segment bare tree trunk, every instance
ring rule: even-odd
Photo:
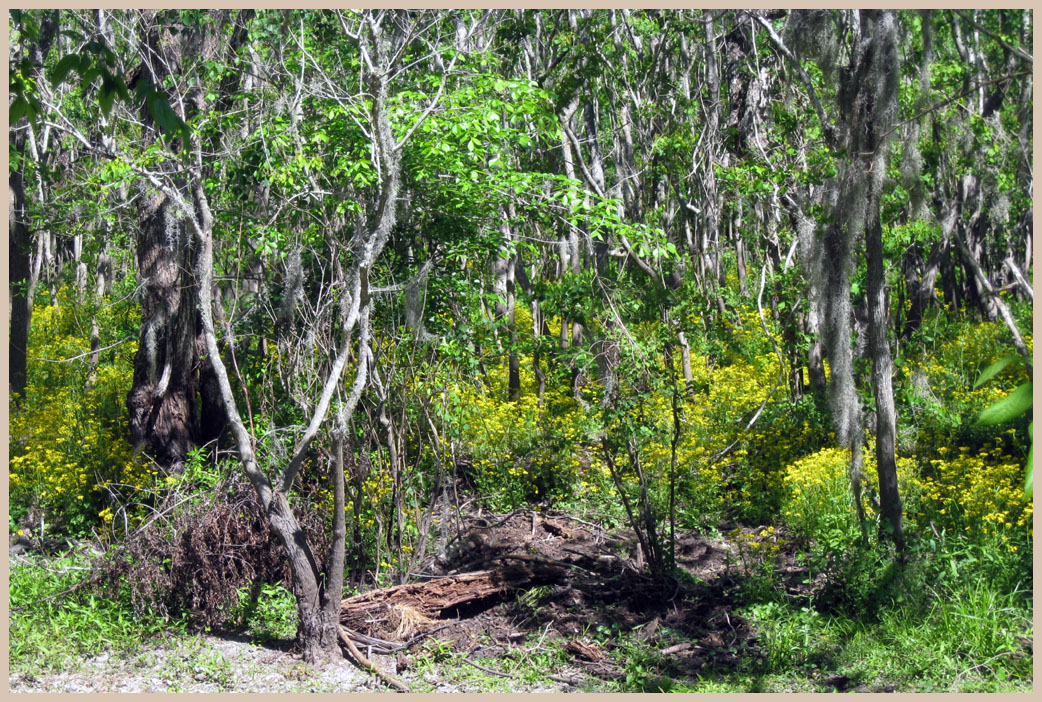
[[[515,293],[515,278],[516,256],[509,252],[499,251],[493,261],[494,289],[497,297],[495,305],[495,320],[506,330],[508,365],[508,400],[515,401],[520,398],[520,381],[519,358],[517,348],[517,333],[515,321],[516,310]],[[502,212],[503,223],[500,228],[505,244],[509,247],[513,239],[507,212]]]

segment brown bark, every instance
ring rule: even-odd
[[[205,343],[196,306],[197,284],[190,274],[196,267],[196,249],[188,244],[189,232],[167,193],[153,190],[143,193],[137,204],[138,224],[136,254],[139,277],[142,283],[140,343],[135,357],[133,383],[127,397],[131,442],[137,449],[147,447],[158,464],[168,472],[179,473],[190,450],[215,438],[222,431],[226,418],[218,394],[211,358],[204,353]],[[161,85],[182,62],[181,41],[164,31],[155,11],[144,11],[139,18],[143,46],[141,74],[156,85]],[[151,143],[160,138],[158,128],[152,121],[149,109],[142,105],[140,115],[144,125],[144,140]]]
[[[468,573],[371,591],[343,600],[340,609],[340,622],[349,628],[362,630],[386,624],[391,610],[396,607],[408,607],[424,617],[432,618],[456,616],[459,610],[489,602],[493,598],[514,590],[558,581],[563,575],[563,570],[551,565],[508,565],[498,569]]]
[[[27,350],[31,314],[28,292],[32,247],[25,196],[23,167],[20,163],[9,175],[9,230],[10,320],[9,343],[9,392],[18,396],[18,403],[24,397],[27,381]],[[15,152],[24,155],[24,135],[15,133],[11,139]]]

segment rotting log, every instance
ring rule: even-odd
[[[565,570],[561,567],[539,564],[535,566],[523,565],[509,565],[501,568],[443,577],[423,582],[413,583],[375,590],[342,600],[340,616],[341,624],[355,630],[394,629],[399,626],[401,610],[405,609],[428,619],[451,617],[463,610],[515,590],[558,582],[563,578]]]

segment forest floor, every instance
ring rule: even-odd
[[[694,532],[677,534],[676,557],[680,578],[654,580],[642,569],[642,555],[631,530],[610,531],[566,514],[519,510],[508,515],[470,514],[446,548],[423,564],[429,583],[463,573],[513,571],[502,591],[426,617],[404,604],[396,616],[367,615],[363,623],[351,623],[352,630],[376,640],[408,646],[390,656],[369,650],[369,658],[383,671],[416,692],[556,692],[705,690],[715,680],[723,684],[739,669],[749,686],[748,671],[764,670],[757,662],[765,657],[756,627],[736,598],[765,567],[773,573],[773,587],[802,600],[813,586],[780,530],[732,529],[713,538]],[[9,678],[11,692],[342,692],[386,689],[376,678],[344,660],[317,666],[304,665],[289,640],[257,640],[245,635],[198,634],[146,640],[139,651],[83,658],[61,673],[14,671]],[[766,683],[768,690],[889,692],[899,688],[878,674],[849,675],[824,661],[792,678]],[[516,589],[508,584],[521,571],[532,576]]]
[[[714,539],[692,532],[677,535],[676,561],[688,578],[660,583],[643,572],[641,551],[629,529],[610,533],[595,524],[560,513],[544,514],[523,510],[506,515],[470,514],[444,552],[424,564],[432,580],[460,573],[534,568],[537,578],[432,617],[413,615],[403,627],[403,618],[369,617],[362,633],[388,642],[415,641],[396,655],[369,655],[376,665],[415,691],[450,692],[502,690],[535,692],[619,690],[621,681],[640,674],[639,651],[653,651],[658,656],[654,670],[668,672],[669,678],[656,674],[649,683],[653,689],[668,689],[673,683],[732,668],[742,656],[756,655],[755,633],[744,618],[734,613],[728,583],[743,576],[745,566],[735,542],[723,537]],[[304,665],[287,640],[254,641],[247,635],[202,634],[146,640],[137,652],[86,657],[59,673],[15,671],[8,677],[11,692],[125,692],[144,691],[221,692],[326,692],[377,690],[382,686],[375,678],[343,660],[319,666]],[[775,548],[776,568],[788,588],[804,587],[791,551]],[[749,529],[729,534],[747,544],[778,537]],[[826,679],[810,689],[844,689]],[[865,690],[882,690],[886,686],[861,686]]]

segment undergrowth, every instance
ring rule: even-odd
[[[163,616],[147,611],[134,611],[127,588],[120,588],[118,592],[101,593],[84,586],[72,592],[90,570],[91,558],[82,554],[71,553],[52,559],[35,556],[21,557],[11,562],[9,600],[11,611],[9,657],[10,668],[32,674],[47,672],[75,670],[80,659],[107,651],[127,653],[135,652],[143,642],[157,636],[176,636],[186,631],[186,619]]]

